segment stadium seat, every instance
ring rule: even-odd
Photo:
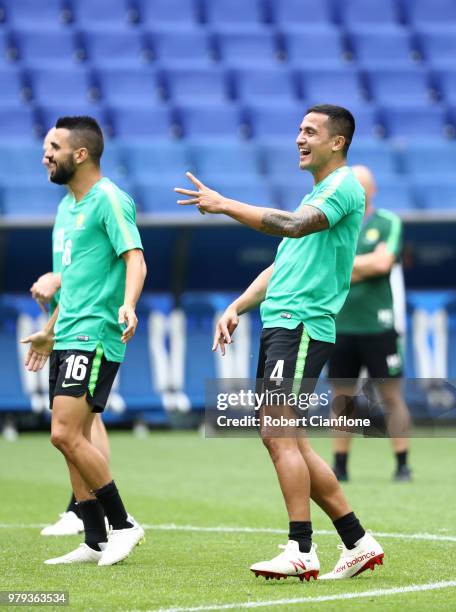
[[[114,2],[111,0],[74,0],[72,4],[72,14],[74,22],[79,26],[89,26],[96,23],[101,24],[116,24],[120,26],[135,20],[136,14],[131,5],[130,0],[117,0]]]
[[[395,105],[399,106],[403,104],[408,105],[420,105],[424,106],[431,103],[433,99],[428,74],[424,71],[418,68],[400,69],[385,68],[381,69],[369,69],[366,75],[370,94],[375,101],[379,104]]]
[[[452,104],[456,104],[456,63],[454,63],[452,69],[438,71],[435,75],[438,88],[442,98],[448,103]]]
[[[284,34],[284,45],[288,61],[298,68],[306,67],[313,68],[320,66],[324,67],[337,68],[343,63],[343,48],[340,34],[336,28],[332,26],[314,26],[310,29],[306,28],[305,32],[301,27],[294,28],[290,27]]]
[[[38,2],[35,0],[2,0],[5,12],[5,19],[8,25],[21,26],[49,26],[56,25],[67,22],[70,17],[70,12],[65,8],[65,4],[60,0],[47,0],[44,2]]]
[[[196,104],[198,105],[188,105],[177,108],[177,113],[184,138],[207,139],[235,139],[241,137],[241,130],[242,122],[240,113],[237,106],[227,104],[223,105],[216,104],[212,105]]]
[[[224,27],[232,25],[236,25],[237,28],[241,28],[246,25],[264,22],[266,16],[264,2],[261,0],[251,0],[247,2],[244,0],[203,0],[204,17],[206,21],[213,26]]]
[[[364,67],[371,68],[387,66],[393,68],[413,65],[413,58],[411,37],[408,31],[404,28],[395,25],[381,26],[375,26],[369,25],[353,28],[349,33],[349,38],[352,50],[358,63]]]
[[[198,177],[209,182],[224,176],[236,176],[246,178],[252,178],[259,174],[260,169],[258,155],[255,147],[250,144],[244,143],[222,143],[209,143],[195,144],[191,146],[189,152],[194,170]]]
[[[350,147],[348,154],[348,161],[349,165],[366,165],[371,169],[376,177],[384,176],[388,177],[398,172],[398,162],[396,157],[396,153],[389,143],[380,141],[373,141],[369,140],[359,141],[355,136],[354,141]]]
[[[413,210],[416,206],[411,188],[407,181],[401,177],[379,177],[377,184],[377,192],[374,197],[374,203],[375,207],[395,211]]]
[[[299,126],[303,117],[303,105],[298,103],[294,104],[288,104],[282,103],[277,105],[267,104],[250,104],[246,109],[247,120],[254,138],[263,140],[294,139],[298,136]]]
[[[160,28],[155,30],[148,31],[146,35],[155,60],[162,66],[169,67],[180,67],[187,66],[192,68],[209,66],[213,61],[214,54],[208,34],[203,30],[193,30],[183,31],[172,29],[169,25],[169,29]]]
[[[41,162],[43,154],[43,150],[41,144],[35,143],[16,145],[12,142],[7,144],[5,143],[0,144],[0,183],[11,181],[24,182],[30,181],[35,182],[44,177],[46,172]]]
[[[345,0],[344,4],[339,4],[339,18],[347,25],[363,23],[379,24],[390,23],[397,23],[399,20],[398,2],[395,0],[383,0],[379,2],[376,0]]]
[[[86,27],[82,35],[86,52],[86,59],[98,68],[111,67],[130,67],[135,68],[148,60],[148,52],[143,37],[139,31],[128,27],[113,27],[107,28],[103,25],[91,27]]]
[[[64,104],[85,104],[96,96],[90,73],[83,67],[74,67],[70,70],[66,69],[61,69],[38,67],[27,71],[29,81],[31,85],[33,99],[37,102],[55,104],[59,103]]]
[[[220,59],[230,66],[241,68],[250,64],[259,65],[277,64],[278,53],[277,40],[275,36],[269,31],[255,30],[249,31],[243,31],[221,32],[216,37],[216,41]]]
[[[276,180],[273,184],[274,193],[276,194],[278,204],[281,209],[292,212],[296,210],[301,203],[304,197],[311,192],[314,186],[313,176],[308,172],[300,171],[300,176],[293,180],[290,178],[287,180]]]
[[[35,115],[32,109],[15,103],[10,106],[4,105],[0,105],[0,140],[5,142],[21,140],[30,140],[36,137],[37,125]]]
[[[165,140],[155,140],[149,143],[139,143],[131,144],[127,143],[124,148],[124,154],[129,174],[133,181],[146,182],[149,180],[168,180],[173,181],[177,177],[183,178],[184,174],[191,166],[187,147],[181,142],[177,143]]]
[[[80,56],[80,50],[75,36],[72,30],[60,28],[44,28],[37,29],[35,25],[28,28],[19,28],[12,31],[11,35],[20,60],[23,66],[31,66],[42,67],[46,66],[63,68],[67,65],[71,65],[77,62]]]
[[[427,0],[406,0],[405,5],[406,13],[409,21],[419,28],[434,23],[447,24],[456,23],[456,3],[452,0],[434,0],[430,2]]]
[[[281,140],[273,142],[265,142],[259,149],[261,155],[262,163],[269,178],[276,184],[278,180],[287,178],[291,181],[298,182],[303,173],[299,168],[299,153],[295,142],[290,138],[285,138]]]
[[[218,103],[225,102],[228,98],[228,92],[224,74],[222,70],[216,68],[194,69],[177,68],[163,71],[163,79],[167,96],[172,102],[177,104],[198,103]]]
[[[410,107],[403,106],[398,108],[394,107],[386,108],[382,108],[382,121],[386,127],[388,137],[408,139],[423,139],[425,134],[426,141],[443,137],[446,125],[446,119],[444,111],[438,107],[428,108],[424,107],[420,108],[414,105]]]
[[[184,2],[181,0],[139,0],[137,4],[139,8],[139,18],[141,22],[149,26],[160,27],[163,25],[186,29],[196,26],[199,19],[196,0],[188,0]]]
[[[244,103],[257,102],[272,102],[277,103],[281,101],[292,101],[297,98],[297,92],[292,73],[284,68],[269,69],[267,68],[253,67],[249,69],[240,69],[233,72],[234,88],[238,99]]]
[[[58,202],[65,192],[63,189],[59,189],[54,185],[46,184],[46,179],[44,174],[42,180],[33,185],[29,184],[24,185],[22,181],[15,184],[8,183],[3,185],[1,189],[3,206],[3,213],[8,216],[14,217],[18,216],[37,217],[44,215],[50,215],[55,216]]]
[[[296,23],[302,23],[313,27],[316,24],[325,24],[331,22],[333,19],[331,2],[327,0],[320,0],[316,2],[312,0],[283,0],[271,3],[272,16],[274,21],[280,26],[285,28]]]
[[[113,123],[114,134],[117,138],[138,140],[153,138],[167,138],[171,136],[173,122],[170,109],[164,105],[149,106],[127,105],[123,106],[110,106],[109,113]]]
[[[424,178],[416,177],[413,182],[413,189],[417,202],[421,208],[431,211],[452,211],[456,210],[456,193],[453,176],[447,176],[446,182],[444,177],[437,175],[432,177],[428,175]]]
[[[436,26],[421,27],[418,33],[422,54],[428,63],[437,68],[442,67],[454,68],[456,53],[456,24],[445,24]]]
[[[0,81],[1,85],[0,90],[0,105],[13,105],[14,103],[18,104],[24,97],[25,91],[20,71],[16,67],[8,66],[0,66]]]
[[[129,184],[129,179],[127,167],[124,157],[124,151],[117,141],[113,140],[105,143],[105,146],[101,160],[101,166],[103,174],[108,177],[124,189],[127,184]]]
[[[64,104],[47,104],[44,106],[37,106],[37,112],[42,133],[45,134],[56,122],[58,118],[64,115],[68,116],[85,115],[93,117],[99,124],[103,131],[105,137],[110,137],[112,130],[107,116],[104,107],[98,104],[91,104],[87,102],[81,103],[75,103],[69,101]]]
[[[259,177],[243,178],[241,175],[238,179],[234,176],[225,180],[223,175],[212,181],[210,187],[216,190],[229,198],[256,205],[268,206],[273,207],[278,207],[277,201],[275,201],[274,195],[269,183],[265,177]]]
[[[150,68],[137,66],[128,68],[118,68],[112,67],[97,71],[96,76],[102,99],[110,104],[134,104],[138,103],[144,105],[148,103],[153,105],[159,101],[159,85],[155,71]]]
[[[412,178],[423,176],[433,176],[446,174],[448,176],[454,175],[456,164],[456,144],[452,142],[439,141],[431,142],[427,141],[425,146],[421,143],[412,143],[402,151],[402,163],[405,170]]]
[[[337,104],[348,107],[352,105],[358,105],[364,101],[364,97],[360,80],[357,72],[350,67],[338,69],[306,69],[297,71],[297,75],[302,97],[308,100],[310,104],[325,103]]]
[[[354,140],[356,142],[360,139],[366,139],[382,137],[385,134],[380,120],[376,106],[366,103],[366,104],[359,106],[351,104],[348,107],[355,119],[355,123],[356,127],[355,131]]]
[[[142,210],[147,213],[160,213],[170,215],[194,215],[197,219],[200,215],[194,206],[181,206],[176,203],[180,196],[172,190],[176,186],[174,178],[152,178],[140,180],[135,183],[134,191],[135,199]],[[188,182],[185,177],[181,177],[181,185],[186,185]],[[181,199],[186,199],[183,195]]]

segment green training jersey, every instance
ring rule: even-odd
[[[390,273],[370,278],[353,284],[350,289],[346,302],[336,320],[337,332],[355,334],[362,334],[379,333],[394,328],[394,320],[393,297],[390,281]],[[356,254],[361,255],[373,252],[380,242],[386,243],[388,251],[398,259],[401,251],[402,223],[398,215],[382,209],[374,211],[365,221],[360,232]]]
[[[297,239],[284,238],[278,248],[274,264],[274,268],[261,309],[261,317],[265,328],[278,327],[293,329],[303,322],[311,339],[335,343],[335,318],[347,296],[359,232],[364,213],[365,199],[364,191],[349,167],[342,166],[315,185],[311,193],[305,196],[297,210],[304,205],[313,206],[323,211],[329,221],[329,229]]]
[[[52,235],[52,271],[55,273],[61,273],[62,269],[62,258],[64,239],[65,216],[67,209],[66,205],[68,198],[68,196],[63,198],[58,207],[56,217],[54,223]],[[60,288],[52,298],[50,302],[50,314],[51,316],[59,302],[60,292]]]
[[[126,267],[121,255],[126,251],[142,247],[141,241],[137,227],[135,205],[132,199],[107,178],[101,178],[80,201],[76,202],[72,194],[65,195],[59,207],[58,222],[54,230],[54,257],[61,255],[61,262],[56,264],[54,270],[60,266],[62,278],[59,303],[60,309],[55,328],[56,341],[54,346],[55,350],[76,349],[92,351],[100,344],[107,360],[121,362],[125,353],[125,346],[121,341],[122,328],[118,323],[118,310],[124,300]]]

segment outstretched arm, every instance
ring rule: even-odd
[[[118,320],[119,324],[127,324],[122,334],[121,341],[126,344],[134,335],[138,322],[135,311],[137,302],[141,294],[147,272],[146,264],[144,260],[143,251],[140,249],[133,249],[123,253],[122,256],[125,262],[126,268],[126,282],[124,298],[124,303],[119,309],[119,316]]]
[[[219,345],[223,356],[225,353],[225,345],[232,342],[231,337],[239,323],[239,316],[259,305],[264,300],[266,293],[268,284],[273,272],[273,264],[266,269],[265,268],[249,286],[225,311],[217,323],[214,335],[212,350],[216,351]]]
[[[217,192],[208,188],[188,171],[186,175],[194,184],[199,191],[180,188],[175,188],[175,192],[188,196],[188,200],[178,200],[179,205],[196,205],[201,213],[224,214],[253,229],[271,235],[294,238],[299,238],[309,234],[321,231],[329,228],[329,223],[325,214],[317,207],[303,205],[298,212],[294,213],[264,207],[254,206],[226,198]]]

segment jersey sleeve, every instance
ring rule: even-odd
[[[344,217],[353,211],[354,207],[354,199],[347,194],[347,190],[343,188],[343,182],[344,176],[337,178],[313,198],[304,203],[317,208],[323,212],[327,218],[330,227],[334,226]]]
[[[391,254],[398,258],[399,258],[402,247],[402,222],[399,216],[395,215],[391,215],[389,218],[389,222],[386,227],[384,231],[384,236],[382,236],[382,241],[386,242],[387,251]]]
[[[136,223],[136,212],[134,202],[129,196],[109,185],[104,189],[105,196],[103,199],[103,220],[108,236],[115,251],[118,256],[127,251],[134,249],[143,249],[141,240]]]

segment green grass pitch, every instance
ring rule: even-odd
[[[284,601],[281,605],[270,603],[259,609],[270,610],[389,610],[456,610],[456,439],[413,439],[411,459],[415,479],[413,483],[391,483],[394,462],[387,440],[356,440],[350,463],[352,481],[344,486],[350,501],[366,528],[390,534],[434,534],[441,539],[378,537],[385,549],[385,565],[349,581],[302,583],[293,577],[279,582],[255,578],[248,568],[251,563],[278,554],[277,545],[286,542],[286,534],[277,533],[157,528],[166,525],[205,527],[238,527],[286,529],[287,520],[274,472],[264,448],[257,439],[204,439],[196,433],[153,433],[142,440],[124,432],[111,435],[113,473],[130,512],[148,527],[145,542],[124,562],[114,567],[80,566],[44,566],[44,559],[70,551],[80,543],[80,537],[48,538],[39,536],[39,525],[54,521],[67,502],[69,488],[63,459],[44,435],[22,435],[16,443],[0,442],[0,590],[69,590],[71,610],[143,610],[205,608],[230,604],[232,610],[243,609],[241,603]],[[323,573],[331,569],[339,554],[335,534],[314,534]],[[455,586],[427,591],[370,595],[359,598],[357,594],[440,582],[455,581]],[[313,528],[318,531],[330,530],[332,525],[319,509],[313,508]],[[330,440],[316,439],[313,445],[327,460],[330,456]],[[323,600],[297,603],[288,600],[319,597]],[[340,594],[354,594],[353,599],[340,599]]]

